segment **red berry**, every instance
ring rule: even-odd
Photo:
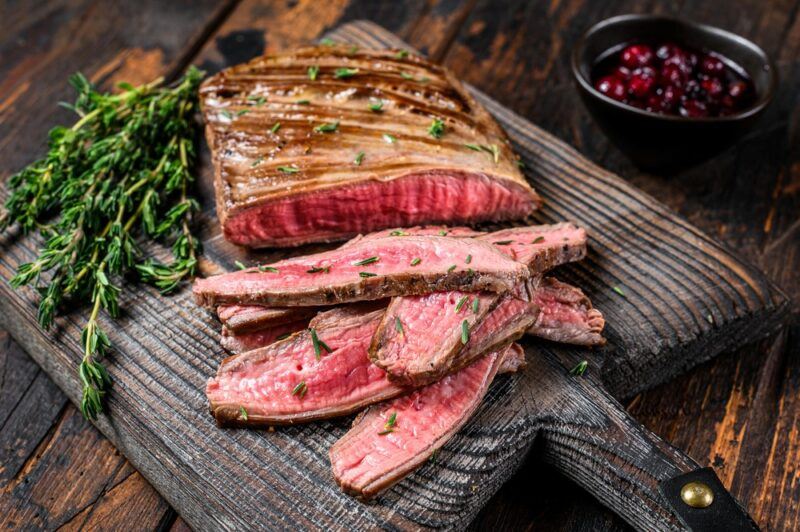
[[[665,85],[679,87],[683,86],[687,79],[687,76],[679,66],[672,64],[667,64],[662,67],[660,74],[661,82]]]
[[[643,99],[650,94],[654,88],[656,79],[654,70],[650,67],[642,67],[634,70],[628,83],[628,92],[636,98]]]
[[[628,80],[631,74],[631,70],[625,67],[626,66],[618,65],[614,70],[611,75],[619,79],[624,81]]]
[[[658,47],[655,53],[657,58],[663,61],[675,55],[679,54],[683,54],[683,50],[673,43],[665,43]]]
[[[601,93],[615,100],[621,101],[624,100],[626,93],[626,89],[624,83],[615,77],[611,76],[606,76],[595,82],[595,89]]]
[[[701,81],[700,85],[706,92],[709,98],[716,99],[722,95],[724,91],[724,86],[718,78],[708,78]]]
[[[724,73],[725,67],[724,63],[718,58],[711,55],[705,55],[700,64],[700,71],[707,75],[714,77],[720,77]]]
[[[668,86],[663,89],[661,96],[664,108],[671,110],[675,108],[680,101],[683,94],[681,89],[677,87],[672,86]]]
[[[695,100],[691,99],[686,101],[680,109],[681,116],[696,118],[697,117],[704,117],[708,116],[708,110],[705,104],[699,100]]]
[[[626,47],[621,54],[621,61],[622,65],[630,69],[648,65],[653,61],[653,50],[647,45],[636,44]]]
[[[735,101],[741,100],[748,92],[749,87],[747,83],[743,81],[735,81],[730,83],[728,87],[728,95]]]

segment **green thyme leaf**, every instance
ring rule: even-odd
[[[330,266],[322,267],[318,267],[314,266],[305,272],[310,274],[317,273],[329,273],[330,269]]]
[[[270,129],[270,132],[274,134],[278,132],[278,131],[281,127],[281,123],[280,122],[276,122]]]
[[[240,270],[244,270],[248,268],[248,267],[241,262],[237,260],[236,260],[234,264]]]
[[[454,264],[450,266],[447,271],[448,273],[454,271],[456,269],[457,265]]]
[[[324,39],[320,40],[320,44],[324,46],[335,46],[336,44],[336,42],[329,38],[322,38]]]
[[[355,75],[359,72],[359,68],[337,68],[334,73],[334,79],[344,79],[349,78]]]
[[[377,256],[372,256],[352,263],[353,266],[361,266],[374,263],[379,261],[381,259]]]
[[[314,129],[315,132],[321,132],[326,133],[333,132],[337,130],[339,125],[339,120],[331,123],[324,123],[317,126]]]
[[[310,104],[310,100],[306,99],[302,99],[295,101],[295,104],[300,105],[306,105]]]
[[[472,255],[470,254],[468,254],[465,260],[466,265],[467,264],[470,264],[472,260]]]
[[[400,76],[404,79],[409,80],[413,80],[415,79],[414,76],[408,73],[403,71],[404,72],[400,72]]]
[[[255,167],[262,163],[264,159],[264,157],[263,156],[259,156],[258,158],[254,160],[254,161],[251,165],[251,167]]]
[[[249,111],[248,109],[243,109],[236,112],[236,117],[241,116],[246,114],[250,112]]]
[[[276,268],[271,266],[261,265],[259,267],[258,265],[258,270],[262,272],[279,273],[279,270]]]
[[[307,386],[305,382],[306,381],[300,381],[293,389],[291,393],[291,395],[297,395],[302,399],[305,395],[307,391]]]
[[[468,343],[470,336],[469,324],[466,319],[462,321],[461,328],[461,341],[464,346]]]
[[[266,98],[262,96],[252,95],[251,95],[247,97],[247,101],[251,101],[255,103],[255,106],[259,107],[263,105],[263,104],[267,102]]]
[[[392,144],[396,142],[397,141],[396,137],[390,134],[386,133],[382,136],[385,142]]]
[[[376,277],[377,275],[378,274],[367,272],[361,272],[360,271],[359,276],[363,278]]]
[[[540,236],[538,237],[532,241],[532,244],[537,244],[542,242],[546,239],[544,238],[546,237]]]
[[[315,81],[319,72],[319,66],[317,65],[313,65],[308,67],[307,72],[308,77],[311,81]]]
[[[313,347],[316,359],[319,360],[321,359],[321,349],[323,349],[330,354],[332,351],[326,343],[319,339],[315,328],[310,328],[310,333],[312,340]]]
[[[402,230],[394,230],[389,233],[390,236],[408,236],[408,233]]]
[[[395,317],[395,327],[397,332],[402,334],[404,331],[402,323],[399,317]]]
[[[382,110],[384,102],[381,100],[376,101],[378,102],[370,103],[368,107],[371,111],[375,112],[379,112]]]
[[[296,167],[292,166],[278,166],[277,169],[282,172],[285,173],[289,174],[296,173],[300,172],[300,169]]]
[[[481,147],[479,145],[471,144],[464,144],[464,146],[471,150],[476,151],[482,151]]]
[[[439,236],[446,236],[448,234],[446,230],[440,230],[438,233]]]
[[[588,367],[588,360],[582,360],[574,367],[570,371],[571,374],[578,376],[583,376],[586,371]]]
[[[408,57],[409,53],[406,49],[402,49],[400,50],[394,54],[394,58],[398,59],[402,59]]]
[[[244,407],[242,406],[240,406],[240,412],[239,410],[240,416],[245,422],[248,421],[248,414]]]
[[[505,240],[503,241],[497,241],[493,242],[494,245],[501,246],[509,245],[509,244],[513,243],[513,240]]]
[[[469,296],[465,295],[460,298],[457,303],[455,307],[455,312],[458,313],[462,308],[467,301]]]
[[[475,297],[473,300],[472,305],[472,309],[474,314],[477,314],[479,311],[479,301],[478,297]]]
[[[360,150],[353,161],[356,166],[360,166],[362,163],[365,156],[365,152],[361,151]]]
[[[434,138],[439,139],[444,135],[445,131],[445,125],[443,121],[439,118],[435,118],[428,129],[428,133]]]
[[[622,289],[618,286],[615,286],[611,288],[618,294],[623,297],[626,297],[626,295]]]
[[[414,258],[410,263],[411,266],[415,266],[421,263],[421,258]]]

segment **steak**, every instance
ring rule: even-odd
[[[244,303],[278,307],[295,305],[310,306],[379,299],[390,296],[428,293],[435,291],[450,290],[506,292],[530,276],[526,267],[497,251],[496,247],[476,240],[430,236],[400,236],[357,242],[350,246],[321,253],[283,260],[269,266],[269,271],[246,270],[195,280],[193,291],[197,304],[212,307],[228,303]]]
[[[533,300],[539,307],[541,311],[537,320],[527,332],[535,336],[562,343],[588,346],[603,345],[606,340],[601,334],[605,323],[603,316],[598,310],[593,308],[590,299],[578,288],[550,277],[543,279],[534,292]]]
[[[427,383],[452,371],[451,365],[462,347],[462,328],[473,329],[498,303],[503,296],[491,293],[470,294],[459,290],[393,298],[370,346],[370,356],[374,363],[386,370],[394,381],[406,384]],[[582,258],[586,252],[586,232],[569,222],[552,225],[523,227],[504,230],[479,236],[478,240],[492,243],[503,253],[528,266],[533,274],[539,274],[558,265]],[[485,349],[475,354],[484,354]]]
[[[220,426],[266,426],[310,421],[349,414],[375,402],[379,402],[403,393],[405,389],[389,382],[384,371],[369,362],[367,347],[384,311],[365,308],[361,304],[322,312],[310,322],[310,328],[266,347],[227,358],[222,363],[215,377],[208,382],[206,390],[211,412]],[[312,334],[316,334],[318,341],[314,341]],[[315,345],[319,346],[319,357]]]
[[[504,132],[449,71],[412,54],[400,56],[396,51],[352,50],[351,46],[307,47],[286,53],[261,57],[221,72],[207,79],[200,88],[201,105],[215,172],[217,211],[225,237],[233,243],[252,247],[293,246],[312,242],[335,241],[383,228],[430,223],[463,223],[525,219],[541,202],[523,176]],[[309,74],[311,68],[319,68],[311,80]]]
[[[502,353],[494,352],[479,359],[469,366],[435,383],[383,404],[373,406],[357,417],[352,428],[330,449],[330,459],[335,480],[346,493],[368,499],[399,481],[430,458],[433,453],[442,446],[467,422],[478,406],[501,365]],[[510,345],[506,350],[519,359],[519,349]]]
[[[231,333],[228,328],[223,326],[221,337],[221,346],[235,354],[241,353],[267,346],[283,338],[308,327],[309,319],[300,319],[302,320],[279,324],[254,331],[237,334]]]

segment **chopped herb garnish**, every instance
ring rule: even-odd
[[[288,332],[278,336],[278,337],[275,339],[279,341],[282,340],[289,338],[292,334],[293,333]]]
[[[237,111],[236,115],[237,117],[249,113],[249,110],[245,109],[243,109],[238,111]]]
[[[220,114],[224,117],[229,120],[231,120],[233,119],[233,115],[227,110],[223,110]]]
[[[464,144],[465,147],[474,151],[482,151],[481,147],[479,145],[471,144]]]
[[[297,173],[301,170],[299,168],[292,166],[280,166],[276,169],[284,173]]]
[[[578,376],[582,376],[586,371],[588,367],[588,360],[582,360],[574,367],[570,371],[571,374]]]
[[[381,99],[376,102],[370,103],[369,105],[369,109],[374,112],[379,112],[382,110],[383,104],[384,103]]]
[[[395,327],[397,332],[402,334],[404,331],[402,323],[399,317],[395,317]]]
[[[386,133],[382,136],[385,142],[392,144],[396,142],[396,137],[390,134]]]
[[[497,241],[492,243],[495,245],[502,246],[511,244],[512,242],[513,244],[513,240],[505,240],[503,241]]]
[[[336,44],[332,39],[328,38],[323,38],[325,39],[320,40],[320,44],[324,46],[335,46]]]
[[[247,97],[248,102],[249,101],[254,101],[256,106],[260,106],[264,104],[268,100],[262,96],[251,95]]]
[[[432,463],[435,463],[438,456],[439,449],[435,449],[430,456],[428,460]]]
[[[281,123],[280,122],[276,122],[269,131],[274,134],[280,129],[281,125]]]
[[[351,55],[355,54],[359,49],[360,48],[356,45],[352,45],[348,50],[348,54]]]
[[[244,270],[248,268],[247,266],[246,266],[241,262],[237,260],[236,262],[235,260],[235,264],[240,270]]]
[[[291,395],[299,395],[300,398],[303,398],[307,391],[307,386],[305,382],[306,381],[301,381],[294,387],[291,393]]]
[[[397,413],[393,412],[388,419],[384,426],[384,430],[383,430],[377,434],[381,435],[385,435],[390,433],[394,431],[396,424]]]
[[[361,266],[377,262],[381,259],[380,258],[376,256],[371,256],[373,257],[366,258],[356,262],[352,263],[353,266]]]
[[[454,264],[450,266],[447,271],[448,273],[453,271],[455,270],[457,266]]]
[[[521,160],[517,160],[516,163],[517,167],[521,169],[525,169],[526,168],[526,164]]]
[[[323,267],[317,267],[315,266],[305,272],[310,274],[323,272],[324,273],[329,273],[330,269],[330,267],[329,266]]]
[[[424,84],[429,82],[430,80],[430,78],[426,76],[424,76],[420,78],[419,77],[418,81]]]
[[[302,105],[306,105],[310,104],[310,100],[306,99],[296,100],[295,104]]]
[[[413,80],[415,79],[414,76],[406,72],[400,72],[400,76],[404,79],[409,80]]]
[[[326,343],[319,339],[315,328],[309,328],[310,332],[316,360],[320,360],[321,356],[321,349],[323,349],[329,353],[333,351],[330,348]]]
[[[308,67],[307,72],[308,78],[313,81],[315,81],[319,72],[319,66],[317,65],[313,65]]]
[[[255,167],[259,165],[264,159],[264,157],[263,156],[259,156],[251,165],[251,167]]]
[[[470,264],[472,260],[472,255],[470,254],[468,254],[465,260],[466,265],[467,264]]]
[[[415,266],[421,263],[421,259],[419,258],[414,258],[410,263],[411,266]]]
[[[542,236],[540,236],[538,237],[532,241],[532,244],[537,244],[542,242],[546,239]]]
[[[468,268],[467,273],[468,271],[468,275],[472,276],[474,274],[474,270],[472,268]]]
[[[321,132],[326,133],[333,132],[337,130],[339,125],[339,120],[331,123],[324,123],[315,127],[314,130],[316,132]]]
[[[404,231],[400,230],[394,230],[390,232],[390,236],[406,236],[409,234]]]
[[[490,146],[471,144],[464,144],[465,147],[471,150],[476,151],[482,151],[491,154],[494,162],[496,165],[499,161],[499,148],[496,144],[488,145]]]
[[[258,266],[258,270],[262,272],[279,273],[279,270],[276,268],[271,266],[261,265],[262,266]]]
[[[406,58],[409,54],[408,50],[402,49],[400,50],[393,55],[397,59],[401,59]]]
[[[467,295],[460,297],[455,307],[455,311],[456,313],[460,312],[460,311],[468,299]]]
[[[351,77],[358,73],[359,69],[357,68],[337,68],[334,73],[334,79],[343,79]]]
[[[353,162],[356,166],[360,166],[363,161],[366,152],[360,151],[356,156]]]
[[[623,291],[620,287],[616,286],[615,285],[612,289],[618,294],[623,297],[626,297],[625,293]]]
[[[443,121],[439,118],[435,118],[429,127],[428,132],[433,138],[440,139],[444,135],[445,129],[445,125]]]
[[[461,328],[461,341],[464,346],[468,343],[470,335],[469,324],[466,319],[462,321]]]
[[[476,297],[473,299],[472,306],[473,313],[477,314],[479,310],[479,299]]]
[[[377,274],[368,272],[361,272],[359,273],[360,277],[365,278],[373,277],[377,276]]]
[[[248,414],[247,412],[243,406],[240,406],[240,416],[244,421],[248,421]]]
[[[438,234],[440,236],[445,236],[447,235],[447,231],[445,230],[440,230]]]

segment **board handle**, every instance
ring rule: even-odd
[[[758,530],[757,525],[742,507],[724,487],[711,468],[703,468],[683,452],[669,444],[637,422],[605,389],[601,382],[589,371],[579,377],[568,370],[575,364],[571,357],[539,352],[540,363],[530,365],[538,370],[537,391],[546,390],[550,398],[543,403],[539,398],[541,416],[537,421],[543,458],[584,488],[638,530],[659,530],[728,531],[733,532]]]

